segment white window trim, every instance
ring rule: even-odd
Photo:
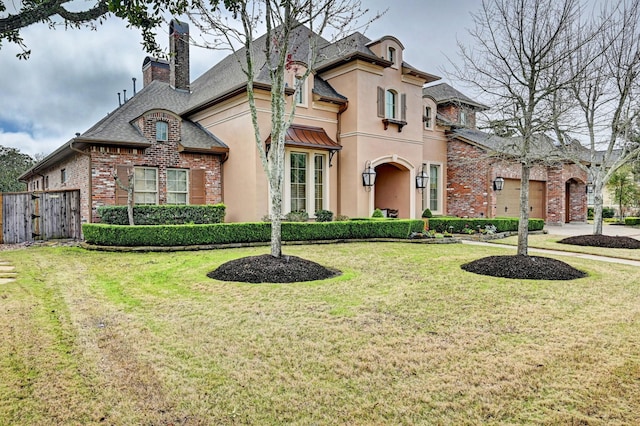
[[[167,142],[169,139],[169,123],[165,121],[161,120],[157,120],[159,121],[156,121],[156,141],[163,142]],[[166,126],[166,137],[163,139],[160,138],[158,132],[158,128],[161,123],[165,126]]]
[[[432,131],[433,127],[434,118],[433,113],[433,109],[430,105],[425,105],[424,107],[424,111],[425,117],[427,117],[427,113],[426,112],[428,108],[430,110],[429,121],[425,121],[424,124],[424,128]]]
[[[437,214],[441,215],[444,214],[443,208],[444,204],[443,182],[444,180],[444,167],[443,163],[439,162],[426,162],[425,169],[429,175],[430,178],[427,187],[423,192],[423,212],[426,208],[430,208],[431,202],[430,183],[431,179],[430,175],[431,166],[435,166],[439,167],[439,180],[437,186],[438,199],[440,201],[438,210],[431,210],[433,214]]]
[[[135,174],[135,170],[141,169],[148,170],[146,169],[155,170],[156,174],[155,185],[155,204],[153,205],[158,205],[159,203],[159,189],[158,191],[159,183],[159,171],[157,167],[134,166],[134,174]],[[153,193],[154,191],[137,191],[134,185],[134,204],[138,204],[135,200],[135,194],[138,193],[145,193],[143,194]],[[134,183],[135,181],[135,176],[134,177]]]
[[[190,176],[189,169],[179,168],[168,168],[166,172],[167,173],[166,184],[166,196],[167,204],[169,204],[168,199],[170,193],[181,194],[186,194],[185,203],[183,204],[170,204],[173,205],[189,205],[189,200]],[[185,172],[186,176],[186,191],[169,191],[169,182],[168,177],[169,171],[180,171]]]
[[[385,89],[385,118],[395,120],[397,120],[399,115],[398,110],[399,106],[398,106],[400,94],[396,90],[392,89]],[[388,98],[389,94],[393,94],[394,101],[393,106],[393,116],[390,116],[389,113],[390,111],[388,107],[389,105]]]
[[[283,209],[282,214],[284,215],[291,212],[291,191],[290,187],[291,173],[291,153],[303,153],[307,155],[306,185],[307,185],[306,200],[306,211],[310,218],[315,218],[315,182],[314,178],[315,166],[314,161],[315,155],[322,155],[325,157],[324,166],[324,178],[323,197],[325,201],[325,210],[331,210],[329,194],[330,182],[329,155],[327,151],[321,150],[315,150],[293,149],[285,148],[285,183],[283,191]]]
[[[308,105],[307,98],[308,98],[307,94],[308,90],[308,81],[309,77],[301,83],[294,97],[296,104],[296,106],[301,107],[307,107]],[[298,96],[301,96],[301,102],[298,102]],[[298,80],[298,78],[296,75],[295,79]],[[297,85],[297,81],[294,83]]]

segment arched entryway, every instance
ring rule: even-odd
[[[586,222],[586,184],[575,178],[571,178],[565,182],[565,201],[564,205],[565,217],[565,223],[578,222]]]
[[[378,208],[382,210],[391,217],[407,218],[411,218],[411,194],[410,190],[411,176],[410,170],[402,164],[390,162],[380,164],[375,167],[376,174],[376,178],[374,190],[374,208]]]

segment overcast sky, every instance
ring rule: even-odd
[[[28,61],[16,59],[17,48],[5,42],[0,50],[0,145],[15,148],[30,155],[48,154],[71,139],[78,132],[82,133],[118,106],[118,92],[127,91],[127,98],[132,95],[132,77],[137,78],[137,90],[142,88],[141,64],[147,55],[142,48],[140,32],[126,28],[124,21],[112,16],[96,30],[50,30],[46,25],[38,24],[24,30],[21,34],[32,53]],[[446,71],[451,69],[447,57],[457,60],[457,39],[469,44],[467,29],[472,26],[471,12],[477,11],[480,0],[363,0],[364,6],[375,12],[389,8],[384,16],[369,26],[365,33],[371,40],[390,34],[398,38],[405,47],[405,60],[420,70],[441,76],[447,83]],[[191,47],[191,81],[195,79],[220,60],[226,53]],[[168,45],[168,33],[166,27],[158,31],[158,41],[163,46]]]

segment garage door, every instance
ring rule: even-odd
[[[520,189],[520,179],[505,179],[503,190],[497,193],[497,197],[496,216],[513,217],[519,217]],[[529,217],[546,219],[545,210],[546,212],[545,203],[546,196],[545,193],[545,181],[529,181],[529,202],[530,208]]]

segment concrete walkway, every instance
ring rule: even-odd
[[[529,248],[528,253],[538,253],[551,255],[566,256],[578,258],[640,267],[640,261],[634,260],[622,259],[613,257],[588,254],[564,251],[533,248]],[[593,233],[593,224],[565,224],[561,226],[546,226],[545,229],[549,235],[571,236],[584,235],[589,235]],[[625,236],[640,239],[640,229],[618,225],[612,225],[604,223],[603,226],[603,234],[613,236]],[[507,245],[501,245],[497,239],[490,243],[484,242],[462,240],[464,244],[491,246],[494,247],[499,246],[505,248],[509,248],[516,250],[517,246]]]

